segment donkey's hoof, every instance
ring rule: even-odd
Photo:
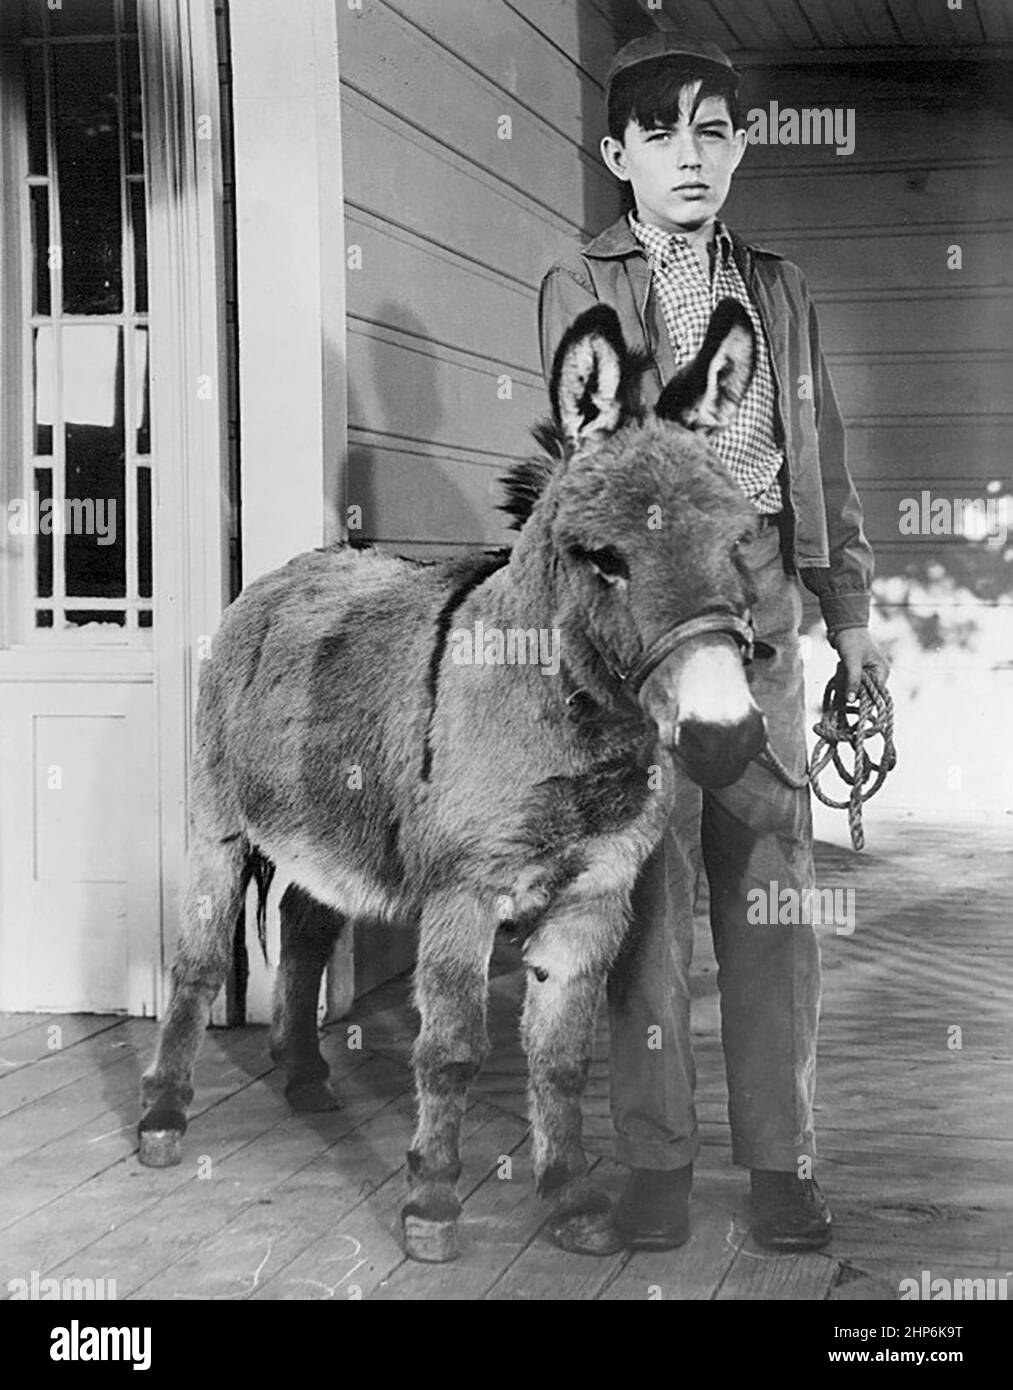
[[[610,1212],[594,1210],[565,1214],[549,1222],[549,1232],[555,1244],[566,1252],[601,1257],[614,1255],[625,1248],[624,1242],[612,1221]]]
[[[456,1259],[460,1253],[457,1220],[449,1211],[423,1215],[423,1209],[415,1203],[409,1203],[402,1211],[405,1250],[410,1259],[430,1263],[441,1263]]]
[[[175,1129],[148,1130],[140,1132],[139,1160],[145,1166],[156,1168],[164,1168],[179,1165],[182,1157],[182,1132]]]
[[[430,1221],[417,1217],[405,1217],[404,1222],[404,1239],[406,1255],[413,1260],[430,1263],[444,1263],[458,1258],[460,1250],[456,1221]]]
[[[342,1108],[327,1081],[315,1080],[287,1085],[285,1089],[285,1097],[293,1111],[319,1113],[336,1111]]]
[[[182,1155],[182,1139],[187,1127],[186,1116],[180,1111],[164,1108],[156,1108],[143,1115],[138,1127],[139,1147],[139,1158],[142,1165],[159,1168],[179,1165]]]

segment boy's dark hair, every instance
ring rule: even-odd
[[[680,93],[686,85],[702,81],[693,110],[709,96],[725,99],[734,130],[743,127],[735,73],[728,69],[727,74],[716,64],[689,59],[682,61],[663,56],[642,62],[620,72],[612,83],[608,99],[608,130],[613,138],[623,141],[629,121],[634,120],[644,129],[673,126],[678,122]]]

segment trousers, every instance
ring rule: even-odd
[[[814,886],[810,792],[791,789],[754,762],[734,785],[704,792],[682,775],[676,807],[662,842],[643,869],[633,892],[631,928],[609,979],[611,1105],[619,1161],[640,1168],[675,1169],[693,1162],[701,1146],[694,1103],[695,1074],[690,1023],[690,983],[697,870],[701,857],[710,891],[710,923],[716,959],[733,1162],[751,1168],[797,1172],[800,1157],[814,1155],[813,1112],[820,991],[819,947],[812,926],[749,922],[749,889],[803,890]],[[757,638],[774,650],[749,668],[750,693],[767,720],[769,744],[795,776],[803,775],[806,758],[804,683],[798,636],[803,607],[798,580],[784,572],[777,526],[765,526],[742,554],[757,591],[752,615]]]

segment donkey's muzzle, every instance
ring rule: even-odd
[[[718,788],[732,784],[742,776],[751,760],[760,753],[766,742],[766,723],[759,709],[753,708],[742,721],[735,724],[716,724],[692,719],[682,722],[678,727],[675,749],[680,762],[692,780],[703,788]]]

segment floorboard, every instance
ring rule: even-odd
[[[1013,858],[1007,826],[992,823],[914,825],[909,817],[881,815],[868,819],[869,851],[857,857],[834,843],[817,845],[818,886],[855,888],[854,931],[821,930],[824,988],[817,1101],[817,1173],[836,1213],[834,1243],[821,1254],[789,1257],[761,1251],[751,1238],[747,1174],[731,1165],[716,972],[702,892],[692,984],[701,1152],[696,1166],[690,1242],[676,1252],[584,1259],[559,1252],[545,1233],[547,1209],[533,1191],[526,1120],[526,1074],[517,1028],[524,974],[512,949],[498,947],[490,987],[492,1052],[464,1116],[461,1257],[449,1266],[420,1265],[404,1258],[398,1225],[413,1118],[410,1052],[417,1025],[407,979],[393,980],[357,1003],[353,1014],[322,1038],[343,1108],[328,1115],[293,1115],[287,1107],[262,1028],[208,1031],[202,1051],[184,1160],[175,1170],[146,1170],[136,1162],[137,1089],[157,1037],[153,1022],[112,1016],[0,1014],[0,1298],[11,1279],[31,1276],[116,1280],[118,1298],[447,1300],[892,1300],[906,1277],[1001,1278],[1013,1267],[1013,1096],[1009,1082],[1013,980],[1007,905]],[[596,1181],[615,1196],[625,1173],[612,1159],[607,1018],[602,1012],[584,1104],[586,1142]]]

